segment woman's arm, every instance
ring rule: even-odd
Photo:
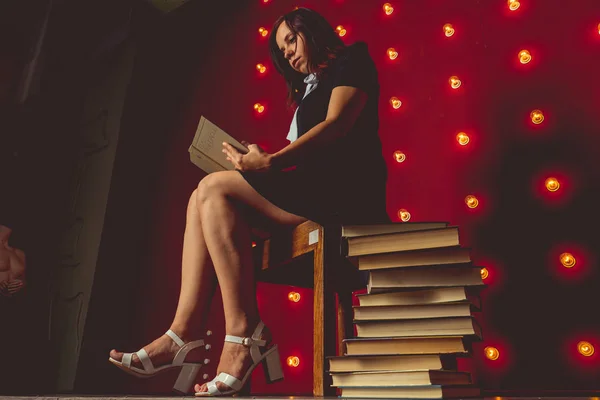
[[[341,86],[333,88],[331,95],[326,118],[323,122],[319,123],[296,140],[276,153],[270,155],[270,168],[282,169],[296,164],[301,160],[316,150],[325,146],[346,135],[352,127],[366,104],[367,94],[361,90],[354,87],[346,86]]]

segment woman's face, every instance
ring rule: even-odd
[[[279,48],[294,70],[304,74],[309,74],[308,67],[308,56],[305,51],[306,50],[305,43],[305,38],[302,33],[296,34],[290,30],[286,23],[282,22],[279,26],[276,35],[276,41]]]

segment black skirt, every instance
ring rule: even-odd
[[[358,180],[353,184],[348,183],[348,179],[343,179],[338,172],[299,168],[281,171],[275,170],[266,172],[246,171],[237,170],[255,190],[274,205],[290,213],[304,217],[321,225],[332,224],[373,224],[390,222],[386,209],[386,187],[385,180],[371,179],[367,182]]]

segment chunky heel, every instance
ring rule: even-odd
[[[182,367],[177,379],[173,387],[173,391],[183,394],[187,394],[192,386],[201,367],[201,364],[187,364]]]
[[[272,383],[283,379],[284,377],[279,352],[276,344],[266,350],[267,342],[261,338],[264,326],[264,322],[260,321],[254,331],[251,337],[242,337],[230,335],[225,335],[225,341],[242,345],[249,348],[253,363],[246,372],[241,380],[229,374],[222,372],[206,384],[208,391],[195,393],[195,396],[200,397],[228,396],[238,394],[245,388],[249,389],[248,384],[250,383],[249,379],[253,371],[258,364],[262,364],[264,370],[267,383]],[[217,388],[217,382],[221,382],[230,388],[229,390],[222,392]],[[261,348],[265,350],[261,353]]]
[[[278,349],[275,344],[265,355],[262,361],[265,376],[267,383],[271,383],[276,382],[283,379],[284,377],[282,366]]]

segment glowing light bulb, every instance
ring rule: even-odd
[[[574,256],[570,253],[562,253],[560,256],[560,260],[562,265],[567,268],[571,268],[576,265],[576,260]]]
[[[389,48],[387,51],[387,53],[388,57],[392,60],[396,59],[398,56],[398,52],[393,48]]]
[[[486,267],[482,268],[481,269],[481,277],[484,281],[489,275],[489,272]]]
[[[288,295],[288,299],[291,301],[295,302],[299,302],[299,301],[301,297],[299,293],[295,292],[290,292]]]
[[[255,103],[257,104],[254,104],[254,109],[259,113],[263,113],[265,108],[264,106],[259,103]]]
[[[399,151],[395,151],[394,154],[394,160],[395,158],[396,162],[401,163],[405,161],[406,157],[406,156],[403,152]]]
[[[532,59],[531,53],[527,50],[521,50],[519,53],[519,59],[522,64],[526,64],[530,62]]]
[[[262,74],[266,72],[266,67],[262,64],[257,64],[256,67],[257,70]]]
[[[252,241],[252,245],[251,245],[253,248],[257,246],[257,243],[254,241]]]
[[[264,2],[265,4],[269,2],[271,0],[263,0],[263,4]]]
[[[486,347],[485,347],[484,351],[487,358],[491,360],[497,360],[499,357],[499,352],[497,348],[490,346]]]
[[[298,366],[300,362],[299,358],[296,356],[291,356],[287,358],[287,365],[293,367],[298,367]]]
[[[534,124],[541,124],[544,120],[544,116],[541,110],[535,109],[537,110],[533,110],[530,114],[531,119]]]
[[[392,97],[390,100],[390,103],[394,109],[397,109],[401,107],[402,106],[402,102],[396,97]]]
[[[553,192],[557,191],[560,187],[560,183],[559,182],[556,178],[552,177],[546,178],[545,185],[548,191]]]
[[[600,34],[600,24],[599,22],[597,29],[598,27],[598,34]]]
[[[595,351],[595,350],[594,346],[590,343],[586,341],[581,341],[577,344],[577,348],[580,354],[584,356],[589,357],[593,355]]]
[[[449,83],[452,89],[456,89],[460,87],[461,85],[461,80],[456,76],[451,76],[449,79]]]
[[[448,23],[443,26],[443,30],[446,37],[450,37],[454,35],[455,31],[455,30],[452,25]]]
[[[461,146],[464,146],[468,144],[470,140],[469,136],[465,133],[463,132],[461,132],[457,134],[456,139]]]
[[[411,214],[405,209],[401,209],[398,211],[398,215],[401,220],[401,221],[406,222],[410,220],[411,216]]]
[[[346,35],[347,31],[342,25],[338,25],[336,28],[336,31],[340,37],[342,37]]]
[[[507,2],[510,10],[513,11],[517,10],[520,6],[520,2],[517,0],[508,0]]]
[[[261,26],[258,30],[259,34],[263,37],[266,37],[268,34],[268,30],[266,28],[262,27]]]
[[[470,208],[475,208],[477,207],[479,203],[478,199],[474,196],[472,195],[468,195],[467,197],[466,195],[465,201],[466,205]]]
[[[393,6],[389,3],[385,3],[383,6],[383,9],[386,15],[390,15],[392,14],[394,10]]]

